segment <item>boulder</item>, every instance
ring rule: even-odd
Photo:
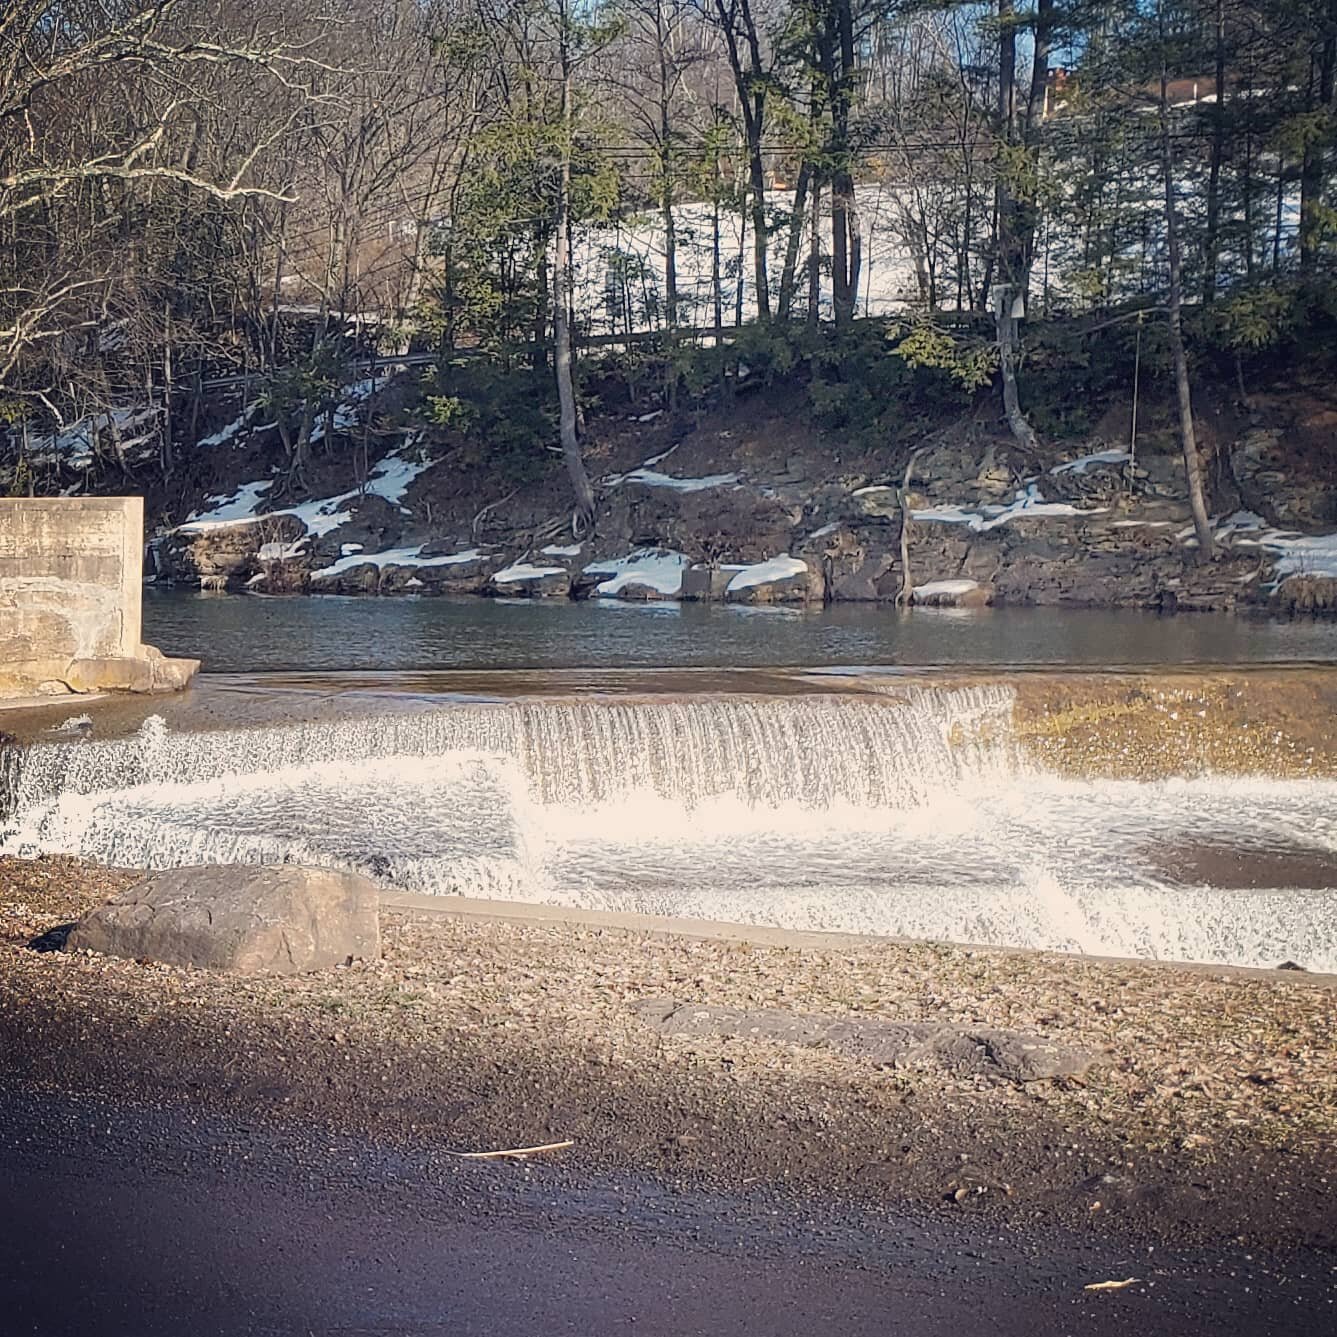
[[[66,948],[185,967],[223,970],[245,975],[284,975],[325,969],[357,959],[378,959],[380,949],[377,885],[360,875],[344,871],[288,865],[257,867],[225,865],[190,867],[153,874],[84,917],[70,933]]]
[[[825,592],[824,576],[804,559],[782,554],[777,557],[745,566],[725,567],[732,574],[724,595],[726,602],[754,604],[823,602]]]
[[[957,578],[932,580],[913,586],[912,601],[916,605],[933,607],[978,608],[987,606],[992,602],[994,594],[992,587],[970,578]]]
[[[735,571],[715,565],[695,564],[684,571],[680,598],[684,601],[712,601],[722,599]]]
[[[553,566],[540,567],[521,561],[493,574],[489,582],[490,592],[500,597],[523,598],[568,598],[571,592],[571,573],[564,568]]]

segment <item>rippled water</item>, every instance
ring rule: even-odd
[[[299,670],[414,670],[438,668],[567,668],[814,665],[1115,665],[1337,661],[1337,620],[1272,621],[1217,615],[1160,616],[1138,611],[1030,609],[954,610],[917,609],[903,615],[890,608],[846,604],[814,609],[630,603],[614,600],[569,602],[330,597],[267,598],[149,591],[144,601],[145,638],[168,653],[200,657],[207,671]]]
[[[922,688],[901,696],[701,697],[654,700],[529,700],[424,708],[238,730],[179,733],[152,718],[130,739],[47,743],[12,762],[10,815],[0,823],[0,852],[63,850],[130,866],[288,859],[353,867],[406,889],[755,922],[1130,955],[1274,965],[1285,959],[1337,971],[1337,786],[1330,781],[1207,777],[1150,783],[1068,780],[1028,763],[1011,734],[1012,689],[1001,683],[969,688]],[[1248,854],[1257,875],[1227,891],[1192,871],[1171,873],[1165,853],[1183,846]],[[1310,866],[1305,888],[1289,884],[1281,871],[1302,854]]]

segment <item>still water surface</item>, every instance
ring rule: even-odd
[[[667,604],[323,597],[270,598],[146,590],[144,606],[145,638],[169,654],[199,657],[209,672],[557,668],[889,665],[1057,665],[1102,666],[1337,661],[1337,621],[1273,621],[1224,615],[1160,615],[1136,611],[1030,609],[897,611],[858,604],[809,609]]]

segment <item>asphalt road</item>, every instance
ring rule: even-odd
[[[200,1120],[184,1113],[0,1088],[0,1333],[80,1337],[233,1334],[663,1334],[756,1334],[760,1337],[1129,1333],[1142,1337],[1337,1331],[1337,1257],[1317,1254],[1178,1253],[1084,1237],[1004,1233],[966,1218],[913,1220],[770,1196],[726,1198],[640,1181],[583,1182],[552,1163],[466,1163],[435,1152],[404,1152],[325,1133]],[[1134,1277],[1134,1286],[1089,1292],[1087,1283]]]

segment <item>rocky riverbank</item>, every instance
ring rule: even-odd
[[[164,527],[152,551],[158,581],[208,589],[386,595],[474,594],[497,597],[721,600],[746,603],[893,602],[912,586],[915,603],[960,606],[991,604],[1138,607],[1172,611],[1258,609],[1287,614],[1337,609],[1337,487],[1331,467],[1335,408],[1314,389],[1257,396],[1247,415],[1225,401],[1215,404],[1199,429],[1211,457],[1217,560],[1198,562],[1172,417],[1166,405],[1144,402],[1135,455],[1129,448],[1126,406],[1114,405],[1084,439],[1048,444],[1039,455],[1020,452],[984,410],[947,421],[893,451],[842,439],[817,428],[792,387],[752,393],[692,415],[606,412],[591,421],[585,449],[599,500],[593,533],[573,534],[563,474],[554,460],[510,485],[440,432],[418,426],[379,435],[390,443],[359,480],[332,449],[312,477],[304,500],[280,479],[269,431],[247,405],[197,447],[198,482],[179,495],[179,520]],[[391,381],[376,394],[354,385],[334,420],[347,433],[394,412],[411,419],[404,386]],[[902,560],[902,485],[910,445],[915,455],[907,503],[906,564]]]
[[[925,944],[663,936],[585,923],[457,917],[407,903],[383,912],[384,960],[330,973],[259,982],[58,951],[59,928],[134,876],[56,860],[0,864],[0,1074],[6,1082],[139,1099],[267,1121],[341,1129],[412,1145],[486,1151],[568,1140],[570,1169],[649,1172],[669,1182],[734,1187],[753,1184],[1007,1220],[1058,1221],[1099,1232],[1332,1246],[1333,1133],[1337,1131],[1337,993],[1306,975],[1177,968]],[[1059,1077],[923,1055],[892,1060],[784,1028],[750,1036],[758,1013],[835,1023],[1008,1030],[1091,1060]]]

